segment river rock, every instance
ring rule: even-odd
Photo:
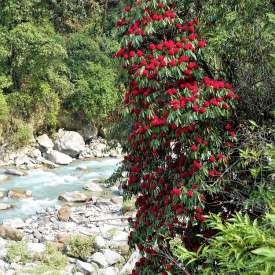
[[[71,216],[71,208],[66,206],[61,208],[58,211],[58,219],[61,221],[68,222]]]
[[[29,152],[28,151],[28,156],[33,159],[36,159],[41,158],[42,155],[40,150],[36,148],[31,148]]]
[[[47,167],[51,169],[58,168],[59,166],[60,165],[56,164],[53,162],[42,157],[38,159],[39,162]]]
[[[0,203],[0,212],[2,210],[6,210],[14,208],[14,205],[10,204],[2,203]],[[1,199],[1,195],[0,193],[0,197]]]
[[[112,241],[119,242],[126,242],[127,244],[128,240],[128,234],[127,232],[119,231],[115,231],[115,232],[112,237]]]
[[[91,261],[97,264],[101,267],[108,267],[108,264],[104,256],[101,252],[98,252],[94,253],[91,257]]]
[[[20,228],[24,228],[26,225],[24,221],[20,218],[13,218],[9,219],[5,219],[3,222],[3,226],[4,225],[10,226],[17,229]]]
[[[51,149],[46,152],[45,157],[50,161],[60,165],[67,165],[71,163],[72,162],[72,158],[69,156],[61,152],[54,150]]]
[[[100,270],[99,275],[116,275],[120,274],[117,269],[118,268],[112,267],[108,267],[102,270]]]
[[[72,191],[74,192],[66,192],[62,194],[59,195],[58,199],[63,201],[70,202],[87,202],[92,200],[92,196],[89,194],[77,191]]]
[[[0,175],[0,183],[2,183],[8,180],[10,178],[6,175]]]
[[[94,275],[98,274],[98,266],[94,263],[90,263],[84,262],[80,260],[77,260],[76,262],[76,266],[79,271],[84,272],[84,274],[90,275],[90,274]]]
[[[85,150],[85,143],[83,138],[79,133],[72,131],[65,131],[61,129],[60,129],[56,137],[55,144],[55,149],[64,153],[72,157],[77,157],[81,152]]]
[[[44,134],[42,135],[37,137],[37,142],[40,146],[42,150],[47,151],[49,149],[53,149],[54,145],[52,141],[48,136],[49,135]]]
[[[100,192],[103,191],[103,188],[99,185],[95,183],[91,182],[92,183],[88,183],[83,186],[84,189],[90,191],[96,192]]]
[[[105,249],[103,250],[103,254],[105,258],[105,259],[110,266],[115,264],[123,260],[123,257],[118,253],[109,249]]]
[[[32,192],[28,190],[27,191],[23,190],[9,190],[8,193],[8,197],[14,199],[22,199],[31,198],[32,196]]]
[[[98,133],[98,129],[92,124],[87,124],[89,125],[85,125],[82,130],[83,136],[85,141],[89,141],[90,140],[97,137]]]
[[[30,253],[34,255],[35,254],[43,254],[45,251],[45,244],[41,243],[27,243],[27,248]]]
[[[70,240],[71,236],[71,235],[67,233],[61,233],[63,232],[59,233],[56,235],[56,238],[57,242],[64,244],[68,244]]]
[[[7,225],[0,225],[0,237],[6,239],[8,239],[16,241],[21,241],[23,239],[23,235],[21,231],[19,231],[19,230]]]
[[[98,234],[95,238],[94,243],[96,249],[101,249],[106,247],[106,243],[103,237],[99,235]]]
[[[28,174],[24,171],[23,171],[15,169],[6,169],[5,172],[5,174],[9,175],[20,176],[25,176]]]

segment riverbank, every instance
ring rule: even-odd
[[[115,141],[107,141],[100,137],[94,137],[87,140],[77,132],[60,129],[57,133],[50,138],[46,133],[33,139],[31,143],[28,145],[18,149],[11,149],[11,146],[7,144],[2,145],[0,151],[0,167],[16,167],[25,170],[34,169],[43,167],[56,168],[63,165],[67,165],[78,159],[83,160],[87,159],[111,157],[116,158],[121,158],[123,154],[120,144]]]
[[[10,275],[19,274],[37,274],[35,270],[39,270],[41,255],[47,253],[46,248],[49,243],[60,250],[66,258],[67,266],[57,273],[44,273],[47,274],[58,274],[67,275],[72,274],[81,275],[85,274],[112,275],[118,275],[129,274],[139,256],[136,252],[130,251],[127,242],[129,232],[127,219],[135,214],[132,212],[126,212],[122,210],[123,206],[122,198],[116,188],[112,187],[108,191],[104,197],[94,194],[90,201],[86,203],[78,205],[71,203],[61,206],[44,209],[24,220],[19,218],[5,221],[0,227],[0,274]],[[70,256],[70,240],[75,236],[85,238],[92,238],[93,242],[93,249],[90,254],[82,258]],[[22,261],[20,254],[15,257],[13,262],[9,262],[10,254],[10,248],[14,243],[23,244],[29,255],[33,255],[26,261]]]

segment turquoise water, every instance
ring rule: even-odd
[[[0,191],[7,191],[11,189],[19,189],[32,191],[32,198],[20,200],[13,200],[9,198],[0,199],[0,203],[10,203],[16,206],[16,208],[4,211],[0,211],[0,223],[3,219],[16,218],[24,218],[37,212],[35,211],[48,207],[58,205],[59,203],[57,199],[59,194],[70,191],[81,191],[85,183],[87,183],[99,180],[104,179],[110,176],[116,168],[120,160],[118,159],[101,159],[99,160],[77,161],[70,165],[48,170],[43,169],[29,170],[27,176],[21,177],[12,176],[4,183],[0,184]],[[79,167],[85,167],[85,170],[80,170]]]

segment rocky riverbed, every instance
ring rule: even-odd
[[[115,141],[110,141],[108,142],[104,139],[100,137],[94,137],[87,140],[77,132],[60,129],[51,139],[47,134],[36,137],[29,145],[14,151],[9,148],[11,146],[5,145],[1,146],[0,153],[0,166],[14,166],[23,169],[32,169],[42,167],[56,168],[61,165],[67,165],[71,163],[76,159],[82,159],[80,160],[95,158],[113,157],[120,158],[122,157],[122,147]]]
[[[130,251],[127,241],[129,232],[127,219],[134,215],[134,209],[123,204],[123,198],[119,187],[106,187],[101,181],[111,174],[122,155],[121,147],[115,142],[107,143],[104,139],[95,137],[87,142],[79,133],[61,130],[51,139],[45,134],[36,138],[32,144],[16,151],[11,151],[3,146],[0,153],[0,181],[1,185],[0,196],[0,275],[24,275],[28,274],[67,275],[71,274],[82,275],[90,274],[101,275],[112,275],[129,274],[139,257],[137,251]],[[75,245],[83,239],[84,243],[83,250],[85,250],[85,240],[92,242],[92,249],[88,255],[82,256],[77,256],[72,252],[74,248],[72,242],[76,238]],[[48,249],[49,245],[59,252],[56,262],[60,256],[66,264],[61,269],[51,263]],[[43,269],[46,260],[47,271]]]
[[[129,231],[128,227],[127,218],[133,216],[133,212],[122,213],[122,198],[116,188],[112,188],[110,197],[95,197],[89,202],[79,205],[68,204],[61,207],[55,207],[44,209],[24,220],[19,218],[15,219],[7,220],[0,226],[0,274],[10,275],[17,274],[34,274],[26,272],[26,270],[33,269],[40,264],[39,261],[23,262],[17,261],[10,263],[8,260],[8,247],[15,242],[24,242],[30,255],[45,253],[46,243],[51,243],[60,249],[68,259],[67,267],[58,274],[68,275],[73,274],[81,275],[85,274],[112,275],[128,275],[139,257],[138,253],[134,251],[130,251],[127,241]],[[77,234],[85,237],[94,237],[94,250],[88,257],[80,259],[69,256],[68,243],[70,238]]]

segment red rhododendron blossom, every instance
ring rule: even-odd
[[[181,190],[176,188],[174,188],[173,190],[172,188],[171,195],[180,196],[181,194]]]
[[[231,84],[219,79],[212,79],[207,71],[198,60],[208,42],[199,37],[198,26],[200,21],[195,17],[185,22],[185,17],[180,18],[178,2],[166,1],[134,0],[131,6],[127,5],[122,11],[122,15],[117,24],[123,47],[113,55],[119,58],[128,78],[126,83],[127,89],[124,96],[124,103],[129,115],[129,121],[127,127],[129,134],[126,144],[127,157],[123,158],[128,179],[122,187],[127,197],[137,197],[136,201],[137,213],[128,221],[131,228],[129,236],[129,246],[134,249],[138,248],[141,256],[132,273],[141,275],[150,274],[182,274],[182,270],[175,260],[164,256],[160,251],[165,251],[173,255],[166,238],[181,238],[184,247],[190,247],[194,252],[200,245],[200,241],[190,235],[199,233],[207,238],[207,233],[203,224],[215,199],[213,195],[216,192],[224,192],[224,183],[218,184],[230,161],[230,155],[235,144],[237,136],[234,118],[236,106],[239,99]]]

